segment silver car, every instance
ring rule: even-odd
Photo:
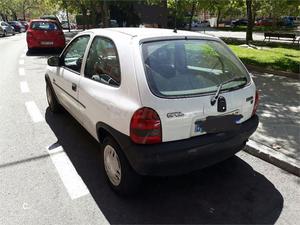
[[[0,35],[4,36],[4,37],[8,35],[9,34],[15,35],[15,31],[13,27],[7,23],[3,21],[0,21]]]

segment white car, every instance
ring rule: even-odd
[[[109,183],[115,191],[124,194],[137,190],[141,175],[167,176],[187,173],[216,163],[231,157],[243,148],[249,137],[258,127],[258,118],[255,112],[258,104],[258,95],[254,82],[243,64],[219,38],[193,32],[146,28],[108,28],[89,30],[78,34],[66,47],[61,55],[49,58],[46,76],[46,91],[50,110],[57,113],[62,105],[93,137],[101,143],[105,170]]]

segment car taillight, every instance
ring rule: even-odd
[[[259,99],[259,94],[257,90],[256,91],[254,105],[252,113],[252,115],[255,115],[258,107]]]
[[[161,122],[159,116],[153,109],[144,107],[138,110],[133,114],[130,125],[130,137],[132,141],[138,144],[153,144],[162,142],[162,137]]]

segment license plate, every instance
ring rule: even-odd
[[[47,41],[43,41],[42,40],[41,45],[53,45],[53,42]]]
[[[229,131],[235,130],[237,127],[237,121],[238,121],[244,116],[240,115],[235,115],[231,114],[231,115],[211,116],[207,117],[206,120],[200,120],[195,122],[195,130],[193,130],[197,133],[204,133],[202,132],[209,133],[215,133]]]

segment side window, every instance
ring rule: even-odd
[[[119,86],[121,81],[120,68],[119,60],[116,47],[112,41],[108,39],[101,37],[95,37],[90,48],[87,59],[86,63],[85,72],[85,77],[103,83],[113,86]]]
[[[64,65],[66,67],[77,72],[80,72],[82,61],[90,36],[86,35],[88,36],[81,36],[72,41],[67,50],[65,51],[63,59]]]

